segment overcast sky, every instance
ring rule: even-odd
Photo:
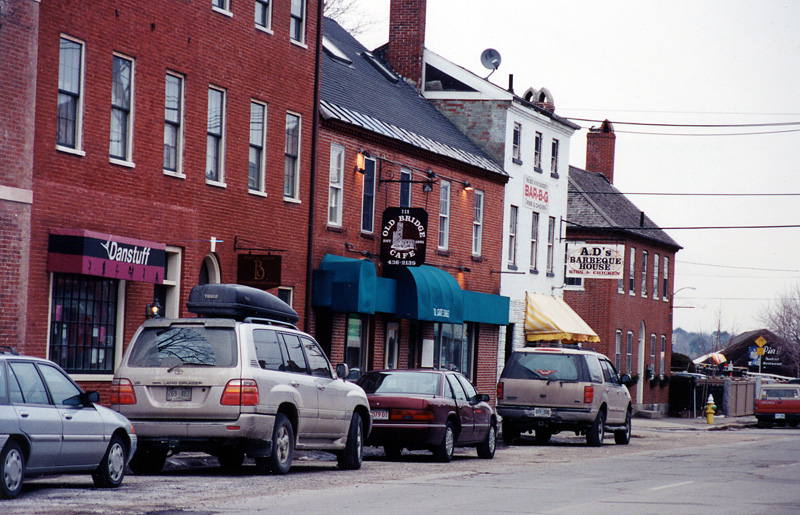
[[[690,331],[714,331],[721,319],[722,329],[736,333],[760,328],[759,314],[774,299],[800,280],[800,228],[738,229],[679,229],[685,227],[708,227],[800,225],[800,103],[800,1],[751,0],[646,2],[640,1],[428,0],[426,48],[482,76],[489,74],[478,58],[486,47],[500,51],[502,64],[489,80],[506,88],[511,73],[518,95],[530,87],[550,89],[559,116],[617,121],[615,186],[684,247],[676,256],[675,306],[694,306],[674,310],[674,326]],[[375,24],[357,38],[370,49],[387,41],[389,0],[358,0],[358,10]],[[727,128],[653,127],[624,125],[624,121],[672,124],[751,124],[795,122],[799,125]],[[576,132],[571,141],[570,165],[584,168],[586,129]],[[632,193],[710,193],[718,196],[636,195]],[[663,135],[634,134],[622,131],[659,133]],[[586,128],[598,123],[575,121]],[[792,193],[799,196],[774,196],[778,193]]]

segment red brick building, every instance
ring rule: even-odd
[[[304,321],[315,114],[315,83],[321,2],[254,2],[244,3],[227,0],[204,2],[19,2],[32,18],[23,28],[2,24],[2,91],[4,105],[20,105],[21,115],[3,109],[3,123],[11,116],[17,140],[12,176],[0,179],[0,211],[5,220],[17,215],[17,225],[2,223],[3,231],[12,230],[19,263],[29,262],[29,267],[2,264],[3,285],[21,284],[18,295],[1,298],[4,307],[27,299],[26,311],[15,318],[28,321],[18,333],[6,332],[16,316],[2,311],[3,337],[26,353],[47,357],[61,364],[72,376],[105,393],[128,340],[145,317],[146,308],[157,301],[167,316],[186,315],[185,304],[190,288],[202,282],[251,282],[290,301]],[[30,244],[26,243],[25,210],[30,210]],[[10,72],[22,78],[20,88],[6,82]],[[26,42],[6,54],[9,40]],[[261,259],[269,263],[266,279],[255,273],[265,269]],[[32,203],[24,200],[32,189]]]
[[[388,63],[372,54],[332,20],[325,20],[325,50],[322,61],[321,120],[312,243],[314,271],[312,302],[313,333],[335,362],[347,362],[354,375],[370,369],[427,367],[456,369],[468,376],[483,394],[495,392],[498,328],[508,321],[508,298],[499,296],[502,240],[503,188],[509,177],[499,167],[419,94],[413,82],[404,80],[391,58]],[[422,266],[394,266],[382,255],[382,246],[408,254],[402,263],[425,257]],[[388,208],[402,210],[399,218],[382,218]],[[392,3],[392,27],[396,27],[397,3]],[[424,232],[413,224],[427,216]],[[418,243],[426,239],[424,254]],[[393,230],[402,224],[402,234]]]
[[[613,186],[615,139],[612,125],[606,120],[600,129],[590,131],[587,144],[586,170],[570,167],[570,180],[567,234],[568,243],[595,244],[616,247],[616,251],[622,258],[622,279],[591,278],[568,279],[563,298],[595,330],[601,341],[593,347],[611,358],[620,372],[638,377],[637,383],[629,389],[637,411],[647,410],[667,412],[672,335],[672,297],[674,278],[675,254],[682,248]]]

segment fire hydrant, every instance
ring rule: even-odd
[[[705,409],[705,412],[707,424],[713,424],[714,416],[717,407],[714,403],[713,395],[709,395]]]

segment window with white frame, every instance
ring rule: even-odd
[[[184,81],[183,77],[172,73],[167,73],[165,80],[165,111],[163,168],[164,172],[178,175],[182,174],[183,128],[183,115]]]
[[[668,300],[668,285],[669,263],[669,257],[665,256],[663,262],[663,288],[662,290],[663,300],[666,301]]]
[[[224,182],[224,142],[225,120],[225,91],[210,86],[208,93],[207,136],[206,175],[206,181],[211,182],[220,183]]]
[[[374,232],[375,212],[376,166],[376,160],[372,157],[365,157],[365,168],[363,174],[362,216],[361,232],[371,234]]]
[[[648,252],[645,250],[643,250],[642,255],[642,262],[641,285],[641,296],[646,298],[647,294],[647,287],[648,269],[647,271],[648,263]]]
[[[556,226],[554,217],[549,217],[548,224],[548,232],[547,255],[547,273],[553,273],[554,265],[554,256],[555,234]]]
[[[661,335],[660,357],[659,372],[662,377],[664,376],[665,372],[665,366],[666,344],[666,335]]]
[[[441,180],[440,183],[440,195],[439,218],[439,235],[438,248],[441,250],[447,250],[449,247],[450,210],[450,201],[451,185],[449,181]]]
[[[127,162],[132,161],[131,155],[133,116],[133,80],[134,64],[132,60],[115,54],[113,60],[112,95],[109,158]]]
[[[472,256],[482,256],[482,239],[483,227],[484,205],[484,192],[480,190],[474,190],[474,206],[473,223],[472,246]]]
[[[617,285],[618,293],[623,294],[624,294],[625,288],[624,267],[621,274],[620,273],[621,277],[618,280]],[[624,247],[622,253],[624,257]]]
[[[215,10],[220,11],[226,14],[230,14],[230,0],[212,0],[212,8]]]
[[[541,171],[542,149],[542,145],[543,137],[542,132],[535,132],[534,149],[534,170]]]
[[[508,249],[507,262],[509,267],[516,267],[516,241],[518,218],[518,207],[511,205],[509,213],[508,236]]]
[[[629,270],[629,295],[635,295],[635,261],[636,251],[635,247],[631,247],[629,255],[630,255]]]
[[[558,169],[559,147],[559,139],[552,139],[551,160],[551,176],[558,176]]]
[[[271,30],[272,4],[271,0],[255,0],[255,26],[258,28],[263,29],[268,31]]]
[[[626,372],[630,374],[632,371],[632,361],[633,339],[633,332],[628,330],[626,341]]]
[[[58,93],[57,126],[57,146],[65,149],[80,150],[82,137],[83,97],[84,65],[84,44],[76,40],[63,36],[60,39]]]
[[[248,179],[248,188],[250,191],[263,193],[265,190],[265,161],[266,131],[267,109],[266,104],[251,100],[250,121],[249,156]]]
[[[532,212],[531,232],[530,253],[530,271],[538,271],[538,255],[539,213],[535,212]]]
[[[331,151],[329,177],[328,225],[332,226],[341,227],[342,223],[343,176],[344,172],[345,146],[334,143],[331,146]]]
[[[520,123],[515,122],[513,128],[512,153],[512,159],[516,162],[521,162],[521,132],[522,128]]]
[[[571,277],[567,275],[567,265],[569,248],[565,244],[564,261],[564,283],[565,289],[574,290],[583,290],[583,277]],[[576,245],[582,245],[586,242],[582,241],[574,240],[569,243]]]
[[[653,299],[658,301],[659,281],[659,275],[660,271],[659,262],[659,254],[654,254],[653,259]]]
[[[291,0],[291,4],[290,39],[300,43],[305,43],[305,27],[306,5],[306,0]]]
[[[278,287],[277,297],[290,306],[294,305],[293,304],[293,287]]]
[[[615,359],[614,363],[617,370],[620,370],[621,358],[622,335],[622,331],[616,329],[615,344]]]
[[[411,207],[412,181],[413,180],[412,171],[408,169],[401,169],[400,175],[399,192],[400,193],[399,202],[399,207]]]
[[[656,357],[656,345],[657,341],[656,338],[656,334],[652,333],[650,337],[650,369],[652,374],[656,375],[656,367],[655,363]]]
[[[284,180],[284,199],[299,199],[299,157],[301,137],[301,119],[299,115],[291,113],[287,113],[285,131],[285,157]]]
[[[182,248],[173,246],[167,246],[165,250],[166,257],[164,275],[162,283],[154,285],[154,298],[162,307],[162,316],[169,318],[178,318],[180,305],[179,299],[180,287]]]

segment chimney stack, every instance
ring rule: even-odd
[[[390,17],[389,38],[387,52],[387,61],[392,68],[419,89],[422,90],[423,64],[423,52],[425,36],[426,16],[426,0],[390,0]]]
[[[616,137],[611,122],[606,119],[599,129],[592,127],[587,134],[586,161],[586,169],[589,171],[602,174],[613,184],[614,163],[615,151],[615,141]]]

